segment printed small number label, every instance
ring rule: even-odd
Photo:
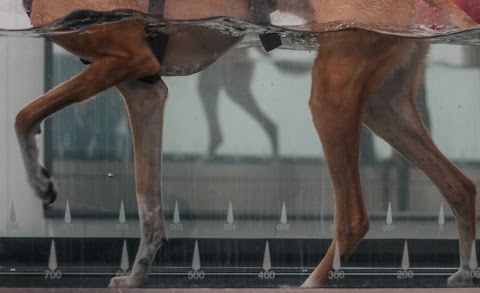
[[[179,223],[177,224],[174,223],[170,224],[170,230],[175,231],[183,231],[183,224]]]
[[[290,231],[291,227],[291,225],[289,224],[278,224],[277,226],[277,230],[280,231]]]
[[[130,272],[129,271],[125,271],[121,270],[122,271],[117,271],[116,276],[118,277],[129,276],[130,274]]]
[[[390,224],[386,224],[383,226],[383,230],[386,232],[391,232],[395,231],[395,227],[397,226]]]
[[[9,222],[7,225],[7,228],[11,231],[19,231],[19,224],[17,223],[13,223]]]
[[[119,231],[125,231],[129,230],[129,225],[126,223],[120,223],[116,224],[116,230]]]
[[[59,279],[63,276],[62,275],[61,271],[57,270],[46,270],[45,273],[45,279]]]
[[[328,278],[331,279],[344,279],[345,277],[345,272],[343,271],[330,271],[329,274]]]
[[[464,274],[466,277],[467,278],[480,278],[480,269],[475,270],[469,271],[464,272]]]
[[[234,231],[238,229],[237,225],[234,223],[228,224],[230,223],[225,223],[224,226],[224,230],[227,231]]]
[[[69,224],[65,223],[63,224],[62,225],[62,229],[66,231],[72,231],[74,230],[74,226],[73,224]]]
[[[414,275],[413,271],[409,270],[408,271],[402,270],[401,270],[397,272],[397,279],[412,279]]]
[[[188,274],[188,279],[193,280],[201,280],[205,278],[205,275],[204,271],[190,271]]]
[[[271,280],[275,279],[276,274],[275,273],[274,271],[261,271],[258,275],[258,276],[260,279]]]

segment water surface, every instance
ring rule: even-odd
[[[21,37],[50,37],[65,34],[75,34],[86,33],[89,27],[117,22],[122,22],[126,26],[130,25],[132,20],[139,20],[143,21],[149,32],[153,33],[164,30],[168,27],[177,25],[199,27],[206,27],[219,32],[236,36],[245,36],[241,46],[253,46],[258,45],[258,34],[267,33],[279,33],[283,39],[283,48],[300,50],[305,49],[309,50],[316,47],[315,34],[354,29],[358,29],[372,31],[384,34],[408,38],[428,39],[432,43],[464,44],[480,45],[480,25],[468,29],[460,30],[446,25],[418,24],[407,29],[395,27],[381,27],[361,25],[354,23],[291,24],[273,25],[261,25],[229,17],[218,17],[195,20],[175,20],[161,19],[151,15],[129,10],[120,10],[109,12],[96,12],[90,17],[78,18],[79,12],[75,12],[46,26],[34,28],[16,30],[0,29],[0,36]],[[91,12],[84,11],[83,15],[87,15]]]

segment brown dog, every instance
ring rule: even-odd
[[[304,284],[305,288],[326,284],[332,265],[336,246],[343,261],[349,256],[368,230],[369,222],[362,195],[359,176],[359,142],[362,123],[387,141],[405,157],[423,171],[435,184],[453,209],[459,230],[461,266],[459,271],[448,280],[450,286],[468,286],[472,284],[469,261],[476,230],[475,202],[476,186],[449,161],[437,149],[421,121],[414,100],[424,69],[424,60],[428,50],[428,42],[412,39],[400,38],[359,30],[317,34],[321,45],[313,68],[310,106],[315,126],[320,136],[335,192],[335,235],[331,246],[323,259]],[[39,131],[42,120],[68,105],[86,100],[100,92],[114,86],[123,94],[128,109],[135,147],[136,188],[141,224],[141,242],[130,276],[113,278],[109,285],[113,287],[133,287],[141,285],[147,279],[155,254],[165,239],[165,232],[161,194],[161,160],[163,111],[168,89],[161,79],[155,84],[141,83],[138,79],[157,74],[166,75],[186,75],[202,70],[237,43],[241,38],[223,34],[203,27],[171,26],[166,31],[170,37],[164,60],[162,65],[145,41],[145,31],[142,21],[131,19],[123,22],[89,27],[88,34],[71,34],[52,37],[53,41],[79,57],[93,63],[84,72],[50,91],[33,102],[19,113],[15,125],[30,183],[44,203],[51,203],[56,197],[55,187],[39,161],[35,136]],[[407,29],[414,23],[418,0],[277,0],[278,9],[292,11],[307,19],[311,14],[317,23],[336,22],[381,27],[394,27]],[[152,7],[148,0],[69,0],[33,0],[30,17],[34,26],[41,26],[79,9],[103,11],[130,9],[146,12]],[[254,19],[248,0],[166,0],[163,12],[165,19],[196,19],[215,16],[228,16],[246,20]],[[448,23],[461,28],[473,26],[475,22],[448,0],[424,0],[431,6],[436,8]],[[303,10],[298,7],[309,7],[311,13]]]

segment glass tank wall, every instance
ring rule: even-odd
[[[148,287],[276,287],[284,285],[300,285],[325,253],[333,235],[333,199],[332,188],[320,143],[312,123],[308,104],[314,51],[276,50],[267,54],[260,48],[236,48],[201,73],[186,77],[165,77],[169,92],[165,117],[163,190],[168,242],[158,254]],[[140,237],[134,182],[133,149],[127,113],[122,100],[116,90],[110,90],[87,102],[69,107],[46,120],[39,141],[42,156],[55,179],[60,191],[58,199],[51,207],[44,208],[28,186],[13,126],[17,112],[36,97],[85,69],[85,65],[76,57],[42,39],[8,36],[0,38],[0,204],[0,287],[106,287],[111,276],[128,274]],[[361,172],[364,195],[371,220],[370,231],[351,258],[333,278],[330,287],[441,287],[446,285],[446,278],[458,269],[458,235],[450,208],[428,178],[393,151],[387,144],[364,129],[362,133],[361,156]],[[424,120],[439,148],[478,185],[480,176],[480,129],[478,119],[480,84],[479,47],[434,44],[428,63],[425,80],[418,101]],[[25,19],[14,14],[9,22],[5,17],[0,28]]]

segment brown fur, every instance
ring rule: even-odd
[[[475,185],[443,156],[434,144],[422,122],[414,101],[424,69],[424,61],[429,45],[424,41],[400,38],[357,30],[319,34],[317,39],[321,44],[312,72],[312,89],[309,103],[315,125],[321,140],[335,192],[335,234],[331,247],[316,269],[304,283],[305,287],[321,286],[327,282],[332,266],[335,247],[339,247],[339,253],[343,261],[349,256],[368,230],[369,222],[362,195],[359,176],[359,150],[360,130],[362,123],[387,141],[404,156],[422,170],[435,184],[449,203],[455,215],[460,235],[460,271],[449,279],[449,286],[468,286],[472,284],[468,263],[476,231],[475,198]],[[89,29],[89,34],[58,36],[52,39],[73,54],[94,62],[85,72],[45,94],[21,111],[17,117],[16,128],[30,182],[37,193],[45,202],[50,202],[56,193],[51,180],[42,172],[34,137],[42,120],[67,105],[85,100],[110,87],[116,86],[125,98],[130,118],[134,141],[137,191],[142,231],[140,247],[130,276],[113,278],[110,287],[137,287],[146,281],[155,254],[165,237],[161,199],[161,158],[163,110],[167,94],[166,85],[161,81],[155,85],[147,85],[134,80],[157,73],[170,74],[180,73],[187,74],[201,70],[233,46],[239,39],[203,28],[169,27],[170,40],[164,62],[160,64],[144,41],[143,25],[134,19],[121,23],[93,27]],[[393,27],[408,28],[415,20],[416,0],[312,0],[293,7],[295,0],[278,0],[278,6],[282,9],[309,7],[310,11],[295,11],[306,18],[313,17],[316,22],[343,22],[380,27]],[[166,0],[165,16],[174,19],[191,19],[224,15],[249,20],[250,14],[246,0]],[[146,11],[147,1],[119,0],[104,1],[92,0],[72,0],[67,3],[63,0],[33,0],[32,21],[35,26],[42,25],[80,8],[106,11],[124,8]],[[428,4],[437,8],[447,21],[462,28],[477,24],[448,0],[427,0]]]

